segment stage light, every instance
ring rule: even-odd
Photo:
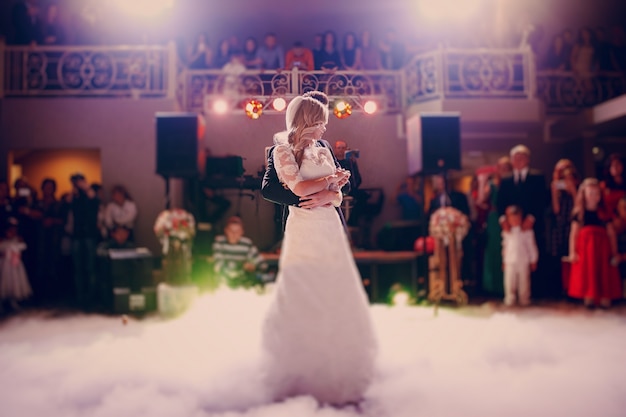
[[[226,100],[222,99],[217,99],[213,104],[213,111],[216,113],[221,114],[225,114],[228,110],[228,104]]]
[[[348,117],[352,114],[352,108],[351,104],[346,102],[347,101],[340,100],[342,101],[339,101],[335,104],[333,112],[336,117],[340,119],[344,119]]]
[[[124,12],[135,17],[142,18],[153,18],[163,14],[163,13],[172,8],[174,4],[174,0],[117,0],[116,3],[118,8]]]
[[[420,14],[424,17],[432,21],[455,20],[461,20],[471,17],[480,7],[482,0],[419,0],[417,6]]]
[[[377,104],[376,102],[372,100],[367,100],[369,101],[366,101],[363,107],[364,112],[368,114],[374,114],[377,110]]]
[[[402,291],[395,293],[392,299],[392,304],[395,306],[406,306],[410,304],[410,296],[407,292],[403,291]]]
[[[274,109],[277,111],[284,111],[287,105],[285,98],[279,97],[274,99],[272,104]]]
[[[259,119],[262,113],[263,109],[263,104],[259,101],[255,99],[252,99],[245,103],[245,112],[247,116],[251,119],[255,120]]]
[[[388,300],[391,305],[396,306],[409,306],[412,302],[410,292],[405,289],[401,284],[397,283],[391,286]]]

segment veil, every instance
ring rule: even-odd
[[[292,99],[287,107],[285,114],[286,130],[278,132],[274,135],[274,144],[288,144],[288,137],[289,133],[294,127],[293,125],[295,114],[300,105],[304,98],[302,96],[298,96]]]

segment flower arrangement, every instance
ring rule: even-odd
[[[434,212],[429,223],[429,234],[437,239],[443,240],[444,244],[448,245],[451,237],[454,237],[457,245],[460,245],[462,240],[468,233],[470,225],[467,216],[462,213],[458,210],[452,207],[442,207]]]
[[[169,210],[165,210],[159,214],[155,222],[154,229],[155,234],[160,240],[163,247],[163,253],[167,255],[170,245],[170,240],[175,240],[189,244],[195,235],[195,220],[192,214],[182,209],[173,209]]]

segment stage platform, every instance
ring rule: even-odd
[[[354,251],[353,255],[360,272],[369,297],[372,302],[384,301],[385,297],[381,297],[385,291],[380,288],[388,288],[395,283],[400,283],[408,281],[409,289],[414,296],[418,291],[419,276],[418,269],[418,260],[421,256],[421,253],[413,251],[382,251],[378,250],[370,251],[363,250],[361,251]],[[279,253],[261,253],[271,268],[278,267]],[[394,267],[398,267],[398,270],[388,269]]]

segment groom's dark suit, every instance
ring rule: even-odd
[[[284,186],[279,180],[274,166],[273,157],[273,151],[276,146],[272,146],[268,151],[267,166],[263,177],[261,189],[262,196],[269,201],[278,204],[283,205],[283,214],[282,218],[283,226],[286,219],[288,205],[298,206],[300,202],[300,197],[296,195],[289,189]],[[325,147],[330,150],[337,168],[341,168],[333,152],[332,148],[328,142],[324,140],[315,141],[317,146]],[[341,189],[344,195],[350,192],[350,185],[349,182]],[[338,208],[338,212],[345,227],[345,222],[342,211]]]

